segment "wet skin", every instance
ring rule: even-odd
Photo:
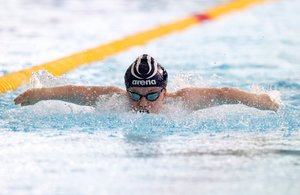
[[[15,98],[15,104],[20,104],[23,106],[32,105],[43,100],[60,100],[80,105],[96,106],[100,96],[118,94],[127,96],[128,102],[132,109],[136,111],[150,113],[159,113],[166,98],[181,99],[187,107],[193,110],[196,110],[224,104],[242,104],[264,110],[270,110],[277,111],[280,105],[267,94],[255,94],[232,88],[184,88],[172,93],[167,93],[166,90],[159,87],[132,87],[127,90],[144,96],[151,93],[161,92],[160,96],[154,101],[150,101],[143,97],[137,101],[131,99],[128,92],[118,87],[112,86],[102,87],[104,86],[78,86],[69,85],[65,86],[62,86],[46,88],[38,88],[30,89],[20,94],[19,96]],[[147,97],[154,98],[153,94]]]

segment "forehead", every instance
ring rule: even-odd
[[[145,93],[152,92],[156,92],[162,89],[159,87],[130,87],[128,90],[139,93]]]

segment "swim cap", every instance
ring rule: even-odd
[[[166,70],[152,57],[146,54],[142,54],[144,55],[139,56],[129,67],[126,72],[124,77],[125,81],[125,84],[127,89],[131,87],[161,87],[165,88],[167,85],[167,79],[168,75]]]

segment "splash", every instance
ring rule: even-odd
[[[30,129],[34,129],[31,124],[35,121],[50,127],[57,123],[61,125],[65,129],[73,129],[75,126],[92,132],[96,130],[106,131],[120,129],[131,138],[132,132],[148,139],[158,137],[162,135],[177,133],[182,134],[187,134],[203,132],[215,133],[221,131],[240,129],[251,131],[259,130],[262,125],[264,130],[274,128],[277,124],[273,122],[276,116],[269,112],[262,111],[242,105],[225,105],[193,111],[186,107],[183,101],[179,99],[173,100],[167,100],[162,109],[160,114],[135,113],[129,108],[127,97],[119,94],[112,95],[103,95],[99,97],[95,107],[81,106],[60,101],[44,101],[40,102],[35,105],[22,108],[23,109],[14,110],[15,114],[11,113],[14,116],[22,116],[26,115],[26,121],[20,122],[20,129],[27,122]],[[221,79],[214,74],[210,79],[205,80],[198,74],[188,73],[184,73],[175,76],[174,80],[171,84],[172,89],[179,89],[185,87],[203,87],[217,82]],[[46,87],[69,84],[64,77],[55,77],[44,70],[33,74],[30,87]],[[277,91],[265,91],[256,86],[251,89],[257,93],[266,93],[275,95],[275,99],[279,95]],[[268,121],[273,121],[272,124]]]
[[[54,76],[46,70],[44,69],[32,73],[32,77],[30,79],[29,87],[32,88],[36,88],[49,87],[58,86],[67,85],[68,83],[67,79],[62,76]]]
[[[128,104],[128,100],[127,100],[126,96],[119,94],[115,94],[111,95],[101,95],[98,99],[96,106],[96,112],[101,113],[125,113],[130,111],[131,110]]]
[[[276,90],[268,90],[264,89],[261,87],[256,85],[252,85],[251,87],[251,91],[254,93],[259,94],[268,94],[270,96],[271,100],[277,103],[282,106],[283,106],[283,104],[281,100],[281,95],[280,91]]]
[[[208,78],[205,78],[198,74],[190,72],[186,73],[184,73],[176,74],[170,83],[168,87],[170,90],[171,91],[175,91],[183,88],[190,87],[206,87],[216,85],[220,85],[221,81],[221,77],[215,74],[214,74]]]
[[[202,87],[206,86],[204,81],[203,76],[202,78],[199,74],[189,73],[182,73],[175,75],[171,83],[170,83],[168,87],[171,90],[169,91],[174,91],[187,87],[194,87],[192,86]]]
[[[94,111],[94,108],[86,106],[81,106],[61,101],[53,100],[48,100],[46,101],[42,101],[35,104],[35,105],[24,107],[21,109],[23,113],[27,114],[26,118],[27,117],[38,117],[50,115],[61,114],[75,114],[90,113]],[[70,84],[70,82],[63,76],[54,76],[46,70],[44,69],[32,73],[32,77],[30,79],[29,85],[29,89],[36,88],[51,87],[58,86],[62,86]]]

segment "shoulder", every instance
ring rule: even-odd
[[[127,91],[116,86],[108,86],[108,89],[112,91],[113,92],[121,94],[125,94],[126,92]]]
[[[190,88],[185,88],[175,91],[176,92],[167,93],[167,97],[174,98],[188,98],[196,96],[209,96],[207,95],[213,96],[211,95],[215,96],[219,95],[221,91],[221,89],[215,88],[204,88],[192,87],[188,87]]]
[[[104,94],[110,94],[114,93],[121,94],[125,94],[126,92],[125,90],[120,88],[116,86],[89,86],[88,89],[92,91],[94,91],[101,94],[103,93]]]

